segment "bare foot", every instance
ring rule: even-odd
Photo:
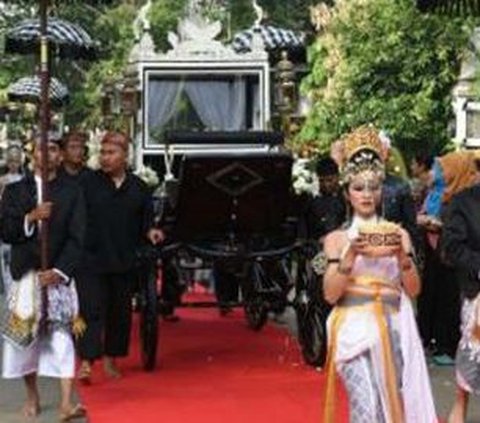
[[[40,413],[40,407],[38,399],[31,399],[27,400],[26,400],[22,408],[22,414],[25,418],[30,419],[37,417]]]
[[[465,421],[465,417],[460,406],[454,406],[449,415],[448,420],[447,418],[447,423],[464,423]]]
[[[121,378],[122,375],[115,362],[114,359],[110,358],[105,358],[104,361],[104,369],[106,373],[109,377],[114,378],[116,379]]]
[[[85,417],[87,413],[86,414],[86,410],[84,406],[80,404],[74,404],[76,405],[71,405],[64,407],[61,408],[59,412],[59,417],[61,422],[65,422],[79,418]]]

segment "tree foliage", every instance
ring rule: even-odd
[[[54,59],[52,63],[52,74],[68,85],[72,98],[66,110],[66,123],[71,126],[82,124],[91,128],[101,122],[101,91],[103,83],[108,79],[119,79],[125,67],[128,55],[134,41],[132,24],[140,8],[147,0],[50,0],[51,14],[76,23],[84,27],[94,39],[100,43],[101,49],[100,57],[94,62],[76,62]],[[317,0],[259,0],[259,4],[265,9],[268,23],[293,29],[304,30],[309,28],[309,6]],[[168,31],[175,31],[179,20],[184,12],[188,0],[153,0],[150,12],[151,32],[158,51],[166,51],[169,47],[167,41]],[[16,78],[34,73],[38,60],[37,56],[0,55],[0,104],[6,102],[6,89]],[[224,24],[230,28],[224,35],[224,41],[237,32],[251,26],[256,18],[250,0],[216,0],[223,5],[225,13]],[[3,50],[2,38],[5,31],[23,18],[38,16],[38,0],[0,1],[0,50]]]
[[[277,26],[300,31],[310,31],[311,27],[310,20],[310,8],[318,4],[319,0],[294,0],[286,1],[264,0],[259,2],[260,5],[266,9],[268,21]],[[333,0],[326,0],[322,2],[329,5],[333,4]]]
[[[451,91],[458,75],[461,58],[472,29],[467,22],[435,15],[421,14],[411,0],[337,0],[335,7],[324,11],[325,25],[308,53],[312,71],[303,82],[303,90],[312,98],[313,106],[300,135],[300,142],[315,141],[323,151],[338,137],[359,124],[372,123],[390,133],[398,146],[407,154],[422,143],[434,149],[441,149],[449,140],[447,126],[452,118]]]
[[[126,55],[133,43],[133,33],[131,25],[135,17],[140,1],[91,0],[87,1],[71,0],[50,1],[50,13],[55,16],[78,24],[84,28],[100,46],[99,59],[93,62],[87,62],[64,60],[53,57],[51,63],[51,74],[57,77],[68,86],[71,96],[70,102],[66,108],[66,123],[71,126],[82,124],[93,126],[99,124],[101,120],[100,106],[101,88],[105,80],[119,75],[125,64]],[[5,100],[7,86],[21,76],[35,73],[39,57],[35,55],[29,56],[3,55],[0,60],[1,64],[0,73],[0,96]],[[23,18],[38,16],[38,1],[22,0],[14,4],[9,2],[0,17],[2,36],[5,31]]]
[[[164,0],[162,1],[156,1],[153,5],[150,13],[150,17],[152,26],[151,31],[157,50],[164,51],[169,47],[167,41],[167,35],[169,31],[176,31],[178,21],[184,12],[187,1],[185,0]]]

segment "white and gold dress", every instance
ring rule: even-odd
[[[351,275],[351,283],[343,296],[337,303],[328,320],[329,349],[327,399],[325,406],[325,423],[336,421],[333,416],[335,405],[335,374],[339,375],[346,389],[349,403],[350,423],[433,423],[437,421],[423,349],[418,333],[410,300],[403,291],[399,264],[396,257],[383,257],[373,258],[359,255],[355,260]],[[348,239],[354,239],[358,234],[358,227],[365,222],[355,217],[347,232]]]

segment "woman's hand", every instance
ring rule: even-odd
[[[349,245],[339,264],[338,269],[339,273],[346,275],[350,273],[357,255],[367,255],[369,246],[366,240],[364,235],[358,235],[357,237],[350,241]]]
[[[359,234],[358,236],[351,241],[348,249],[346,255],[350,255],[354,258],[358,255],[364,255],[368,253],[369,245],[366,238],[364,234]]]
[[[436,217],[424,214],[419,214],[417,217],[417,223],[418,225],[423,227],[429,232],[438,232],[440,231],[442,226],[442,222],[438,219]]]
[[[428,214],[421,213],[417,215],[417,224],[421,226],[426,226],[430,220],[430,216],[426,215]]]
[[[369,257],[378,257],[395,255],[400,247],[401,243],[400,237],[398,243],[398,244],[387,246],[376,246],[371,244],[368,240],[366,235],[361,234],[352,241],[349,249],[346,254],[353,259],[358,255],[363,255]]]
[[[393,255],[397,257],[400,263],[403,263],[404,260],[408,259],[408,253],[409,252],[405,251],[404,245],[400,237],[398,244],[394,246],[392,246],[393,250]]]

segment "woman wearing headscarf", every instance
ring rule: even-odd
[[[453,269],[445,259],[442,246],[442,232],[443,222],[452,198],[455,194],[470,186],[475,182],[476,174],[472,153],[465,151],[449,153],[435,159],[431,172],[431,185],[424,206],[424,213],[419,215],[418,222],[425,228],[427,241],[425,262],[424,287],[419,304],[419,320],[421,333],[425,344],[432,343],[434,363],[438,365],[454,365],[453,359],[460,335],[459,328],[459,312],[460,308],[459,289]]]
[[[454,405],[449,416],[448,423],[465,423],[468,402],[470,394],[476,395],[480,394],[480,234],[480,222],[478,218],[480,207],[480,149],[475,153],[475,159],[477,171],[477,183],[453,197],[444,226],[443,245],[446,256],[455,268],[457,280],[460,286],[462,299],[461,322],[461,337],[455,359],[457,391]]]

